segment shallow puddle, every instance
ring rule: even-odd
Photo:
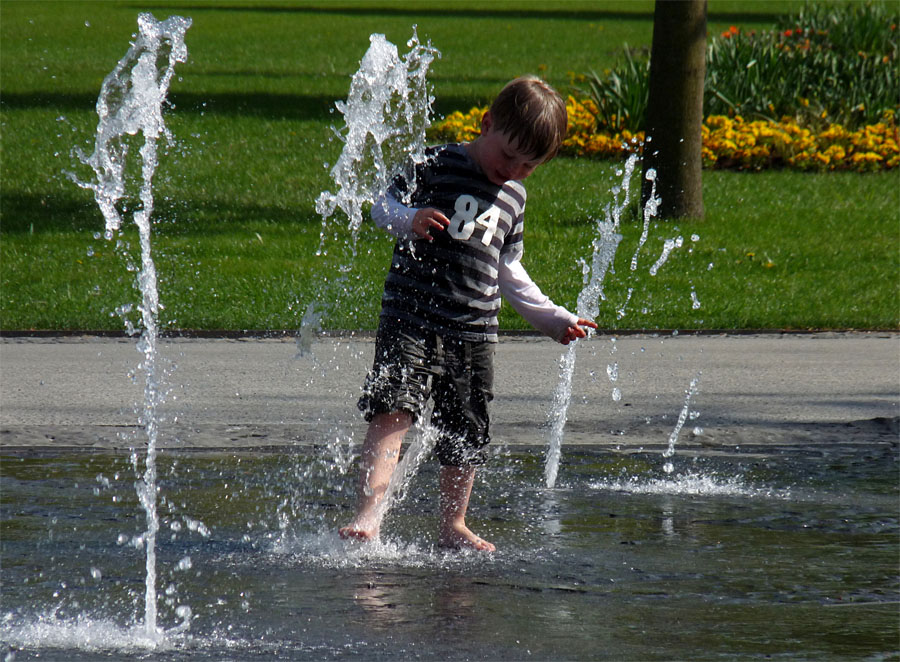
[[[881,442],[741,450],[743,454],[695,459],[676,457],[674,473],[665,473],[659,454],[625,454],[587,447],[566,449],[555,489],[543,488],[542,449],[503,449],[477,477],[469,525],[499,548],[493,555],[451,553],[435,547],[436,466],[425,464],[388,517],[379,544],[344,543],[334,532],[351,515],[354,474],[350,448],[298,448],[292,453],[218,453],[162,452],[158,458],[161,530],[157,543],[159,623],[167,632],[151,640],[144,631],[144,516],[135,494],[136,473],[129,456],[103,453],[3,454],[2,459],[2,599],[0,633],[6,660],[56,659],[227,660],[270,659],[385,659],[510,660],[533,659],[886,659],[898,654],[898,458],[896,444]]]

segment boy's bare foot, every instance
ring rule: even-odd
[[[464,525],[460,525],[446,530],[442,530],[439,537],[439,546],[454,549],[472,549],[477,551],[490,552],[496,551],[495,545],[481,538]]]
[[[370,522],[355,520],[348,525],[339,529],[338,533],[341,538],[347,540],[372,541],[379,537],[379,528]]]

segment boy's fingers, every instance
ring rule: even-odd
[[[444,230],[450,223],[449,219],[443,214],[439,212],[435,211],[432,215],[428,217],[427,221],[428,220],[430,227],[440,230]]]
[[[413,231],[420,237],[431,241],[433,238],[430,234],[431,229],[436,229],[443,230],[445,226],[435,218],[435,214],[431,214],[427,215],[417,215],[413,222]]]
[[[580,329],[576,327],[569,327],[560,342],[565,345],[569,344],[571,341],[583,336],[587,335],[582,332],[579,334]]]
[[[413,229],[420,237],[429,240],[434,240],[430,233],[432,229],[444,231],[443,230],[448,226],[450,222],[445,215],[436,210],[426,210],[426,213],[416,218]]]

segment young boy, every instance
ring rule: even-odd
[[[440,462],[440,546],[490,551],[496,548],[467,528],[465,518],[476,467],[485,461],[484,449],[489,442],[488,403],[492,400],[493,362],[501,294],[534,327],[563,344],[587,335],[584,327],[597,328],[594,322],[580,318],[551,302],[530,279],[520,261],[523,253],[523,223],[526,193],[521,181],[556,155],[568,129],[566,107],[558,92],[536,77],[520,77],[507,84],[483,117],[480,136],[474,142],[429,148],[427,161],[415,170],[413,183],[399,177],[372,210],[374,222],[397,237],[392,262],[385,284],[373,366],[368,375],[359,405],[369,423],[361,457],[357,512],[352,522],[339,530],[341,537],[368,540],[378,538],[380,522],[379,506],[395,468],[404,435],[433,398],[432,424],[438,432],[435,452]]]

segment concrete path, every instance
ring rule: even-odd
[[[621,451],[666,447],[684,406],[693,379],[697,387],[688,404],[688,417],[678,437],[679,448],[690,447],[699,452],[725,452],[738,446],[864,442],[878,440],[897,445],[900,408],[900,335],[888,333],[680,336],[602,336],[579,344],[564,443],[598,445]],[[298,356],[294,340],[165,340],[160,345],[169,391],[162,413],[160,446],[173,448],[248,449],[362,440],[364,425],[354,405],[373,352],[373,340],[324,338],[313,343],[312,354]],[[69,338],[5,338],[0,341],[0,449],[126,448],[143,442],[136,412],[142,399],[143,381],[135,339]],[[496,360],[496,397],[493,410],[493,440],[509,445],[546,445],[548,416],[565,348],[546,339],[511,337],[501,339]]]

